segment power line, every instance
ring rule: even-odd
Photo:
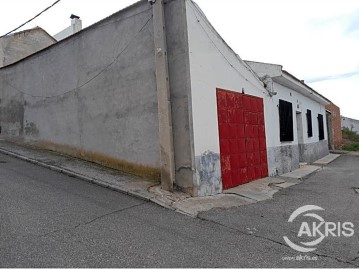
[[[14,32],[22,27],[33,20],[38,17],[45,12],[54,6],[62,0],[58,0],[56,1],[50,6],[46,8],[42,11],[36,15],[32,18],[27,21],[16,28],[1,36],[0,37],[1,38],[2,38],[12,33],[13,32]]]

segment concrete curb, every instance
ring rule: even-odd
[[[322,167],[322,168],[328,165],[334,161],[342,155],[340,154],[332,154],[332,153],[328,155],[312,163],[314,164],[311,165]]]
[[[302,181],[310,176],[315,173],[323,169],[321,166],[315,165],[307,165],[293,171],[282,175],[278,177],[284,180],[287,179],[295,179],[300,180]]]
[[[98,179],[86,176],[67,169],[52,165],[47,164],[43,162],[27,157],[21,155],[4,149],[0,148],[0,153],[22,160],[42,167],[55,171],[62,173],[68,176],[76,178],[93,184],[115,191],[121,193],[149,202],[156,204],[162,207],[169,208],[167,209],[176,210],[170,206],[172,205],[168,205],[156,201],[156,196],[151,194],[150,192],[146,192],[137,190],[129,189],[125,187],[118,186],[107,183]]]

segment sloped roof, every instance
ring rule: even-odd
[[[57,42],[55,38],[53,37],[46,31],[42,28],[38,26],[35,27],[30,29],[26,29],[21,31],[10,34],[2,38],[4,39],[12,37],[17,37],[15,36],[20,35],[26,33],[32,32],[39,31],[43,33],[51,39],[56,42]]]
[[[304,81],[297,78],[286,70],[284,70],[282,65],[268,63],[249,61],[244,61],[260,76],[268,75],[271,78],[278,83],[288,87],[292,88],[302,94],[314,100],[323,104],[323,105],[327,105],[332,102],[327,98],[322,95],[306,84]]]

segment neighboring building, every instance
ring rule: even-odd
[[[161,0],[152,5],[146,0],[137,3],[89,27],[56,45],[8,67],[0,69],[0,136],[52,149],[146,177],[168,179],[170,171],[175,173],[174,185],[194,196],[214,195],[228,188],[270,175],[282,174],[298,168],[300,161],[310,162],[328,154],[327,128],[325,118],[325,106],[330,102],[277,65],[248,63],[258,72],[259,76],[227,45],[211,25],[197,5],[189,0],[165,0],[165,27],[161,23],[162,15],[157,12],[161,6]],[[161,101],[166,94],[163,90],[168,83],[170,88],[168,99]]]
[[[329,148],[332,150],[336,150],[341,149],[342,145],[342,134],[341,119],[340,108],[333,103],[330,103],[332,104],[326,106],[327,114],[327,119],[329,142]]]
[[[341,119],[341,124],[342,128],[347,128],[351,131],[355,132],[359,134],[359,120],[349,118],[342,116]]]
[[[268,147],[268,161],[271,175],[284,173],[299,167],[299,162],[310,163],[329,154],[328,145],[328,137],[325,106],[331,102],[303,82],[287,72],[279,65],[246,61],[247,64],[255,71],[265,84],[268,91],[272,96],[271,100],[267,103],[267,114],[271,119],[267,126],[271,128],[273,133],[271,137],[267,137]]]
[[[82,30],[82,22],[78,16],[72,14],[70,17],[71,21],[71,25],[55,35],[54,38],[58,41],[59,41],[68,37]]]
[[[9,35],[0,39],[0,67],[6,66],[18,61],[47,47],[57,42],[56,40],[44,30],[39,27],[34,27],[36,28],[26,30]]]

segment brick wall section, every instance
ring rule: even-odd
[[[334,149],[341,149],[342,141],[342,136],[341,119],[340,108],[334,104],[332,102],[330,105],[326,106],[326,109],[331,112],[332,118],[332,129],[333,137],[331,143],[333,145]]]

